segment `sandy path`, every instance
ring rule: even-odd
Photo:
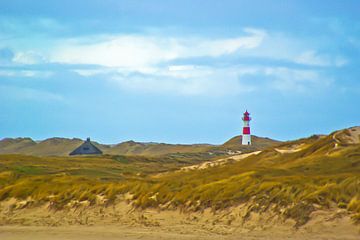
[[[174,233],[170,232],[156,231],[152,228],[124,227],[107,227],[103,226],[99,227],[80,226],[66,227],[37,227],[31,226],[27,227],[21,226],[2,226],[0,229],[0,239],[3,240],[100,240],[104,239],[109,240],[127,240],[142,239],[146,240],[169,239],[179,240],[206,239],[222,239],[222,236],[214,234],[212,236],[205,234]]]
[[[286,240],[284,239],[303,240],[358,240],[358,236],[342,234],[338,236],[328,233],[316,234],[309,232],[299,232],[285,233],[273,231],[258,231],[241,234],[231,235],[223,235],[206,232],[201,233],[197,232],[193,233],[185,233],[165,232],[160,229],[132,227],[95,226],[97,227],[89,226],[57,227],[37,227],[31,226],[27,227],[23,226],[0,226],[0,239],[3,240],[104,240],[133,240],[137,239],[150,240],[206,240],[216,240],[220,239],[229,240]]]

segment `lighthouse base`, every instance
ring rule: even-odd
[[[245,134],[243,134],[242,137],[242,145],[251,145],[251,135]]]

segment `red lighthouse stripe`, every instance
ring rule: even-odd
[[[243,134],[250,134],[250,127],[243,127]]]

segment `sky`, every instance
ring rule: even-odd
[[[254,135],[281,140],[290,140],[317,134],[326,134],[339,129],[360,125],[360,2],[349,0],[344,1],[270,0],[206,0],[76,0],[0,0],[0,138],[11,137],[30,137],[37,140],[53,137],[82,138],[90,137],[94,140],[104,143],[116,143],[128,140],[149,142],[188,143],[205,143],[220,144],[232,137],[241,134],[243,111],[248,110],[251,114],[251,130]]]

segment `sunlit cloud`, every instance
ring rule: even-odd
[[[133,73],[133,74],[117,72],[113,72],[110,77],[111,81],[124,90],[142,93],[169,95],[180,95],[203,96],[219,97],[233,95],[239,95],[252,92],[254,93],[266,90],[275,91],[287,94],[301,94],[305,92],[313,92],[325,90],[329,88],[333,82],[333,79],[328,78],[321,72],[314,70],[304,70],[281,67],[274,67],[252,66],[245,65],[220,68],[208,67],[191,65],[189,66],[181,65],[183,66],[170,66],[168,70],[158,69],[155,73],[151,74]],[[254,78],[261,78],[262,82],[255,82],[247,80]]]
[[[180,58],[203,57],[216,57],[233,53],[240,49],[253,49],[260,45],[266,33],[261,30],[249,29],[245,29],[245,35],[234,38],[209,39],[197,37],[181,38],[158,36],[124,35],[106,37],[96,40],[95,43],[90,43],[84,39],[71,40],[63,42],[49,55],[52,62],[75,64],[96,64],[109,67],[143,68],[164,62]]]
[[[308,42],[288,36],[284,33],[272,32],[262,29],[244,28],[241,33],[234,37],[223,37],[211,38],[192,34],[182,37],[167,35],[163,33],[149,34],[115,34],[55,39],[49,48],[45,51],[39,48],[33,48],[17,50],[3,50],[3,55],[19,68],[15,69],[4,69],[0,72],[0,76],[15,77],[50,77],[54,72],[37,70],[36,66],[49,64],[66,65],[66,69],[86,78],[97,76],[105,82],[110,81],[121,89],[132,92],[163,95],[202,96],[210,96],[215,97],[231,95],[236,95],[268,89],[272,91],[302,93],[326,88],[331,85],[334,80],[326,76],[321,69],[328,67],[341,67],[349,63],[346,58],[333,54],[323,54],[315,48],[309,51]],[[236,57],[260,59],[266,59],[270,61],[265,65],[239,62]],[[45,27],[57,24],[49,19],[37,20],[37,26]],[[206,59],[205,63],[201,64],[192,63],[193,59]],[[243,81],[252,78],[262,78],[262,82]],[[272,61],[283,61],[281,66],[272,65]],[[35,66],[34,69],[21,69],[21,66]],[[221,64],[224,59],[229,61],[225,64]],[[311,70],[301,68],[311,67]]]

